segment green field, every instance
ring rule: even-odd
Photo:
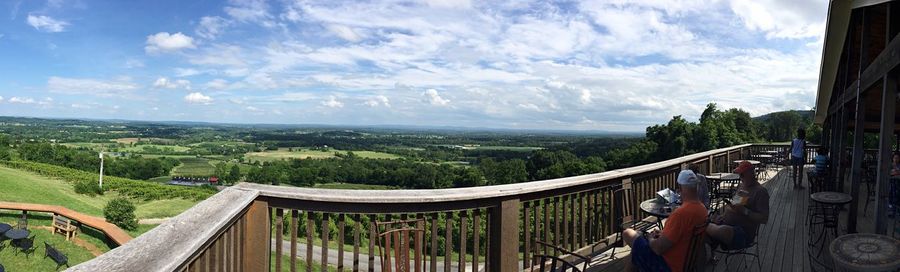
[[[345,183],[326,183],[322,184],[317,184],[314,186],[315,188],[330,189],[339,189],[360,190],[386,190],[395,189],[397,188],[392,186],[378,185],[359,184]]]
[[[169,145],[147,144],[140,144],[138,145],[130,146],[118,149],[120,152],[124,152],[139,153],[145,152],[145,148],[151,148],[155,149],[180,153],[186,152],[190,150],[190,147],[181,146],[177,145]]]
[[[254,152],[247,153],[245,156],[249,162],[258,161],[265,162],[286,159],[324,159],[336,157],[334,153],[345,153],[348,151],[336,150],[333,149],[325,151],[308,149],[296,148],[292,151],[290,151],[286,148],[281,148],[276,151]],[[363,158],[380,159],[397,159],[402,157],[394,154],[373,151],[351,151],[356,155]]]
[[[182,164],[176,167],[171,171],[171,175],[176,176],[210,176],[214,174],[215,170],[214,164],[219,161],[212,161],[208,159],[204,158],[192,157],[182,157],[178,159]]]
[[[3,184],[4,189],[0,191],[0,201],[20,202],[63,206],[79,212],[100,217],[103,217],[102,209],[109,200],[119,195],[114,192],[108,192],[101,196],[89,196],[75,193],[73,187],[67,182],[40,176],[24,171],[4,167],[0,167],[0,184]],[[136,215],[139,219],[144,218],[157,218],[174,216],[193,206],[196,202],[191,200],[179,199],[168,199],[166,200],[142,201],[135,201],[136,207]]]

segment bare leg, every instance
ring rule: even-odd
[[[640,236],[639,232],[629,228],[622,232],[623,241],[630,247],[632,247],[635,240]],[[633,265],[631,261],[631,253],[626,257],[625,264],[625,271],[632,272],[637,271]]]
[[[731,245],[731,242],[733,238],[734,231],[732,226],[725,225],[709,224],[706,229],[706,233],[711,239],[723,244],[727,245]]]

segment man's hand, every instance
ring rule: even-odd
[[[660,234],[660,231],[656,229],[655,229],[650,232],[650,236],[655,239],[659,238]]]

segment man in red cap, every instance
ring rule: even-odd
[[[740,162],[734,173],[739,174],[741,182],[739,187],[733,198],[724,200],[726,205],[724,212],[713,218],[707,228],[706,232],[712,242],[717,243],[727,250],[748,248],[755,239],[760,224],[767,223],[769,212],[769,192],[757,181],[753,165],[746,160]]]

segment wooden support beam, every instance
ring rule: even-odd
[[[859,79],[853,82],[853,84],[846,89],[843,94],[838,100],[836,106],[843,105],[852,101],[857,96],[856,89],[861,89],[863,94],[873,85],[881,81],[886,74],[895,68],[900,64],[900,36],[894,38],[885,48],[872,62],[864,71],[860,71]],[[829,109],[829,113],[833,113],[837,111],[837,107]]]
[[[850,194],[854,200],[850,204],[848,218],[848,225],[847,229],[848,233],[856,233],[857,217],[858,204],[866,199],[861,199],[859,195],[859,188],[861,184],[861,178],[863,174],[862,163],[864,156],[864,126],[855,126],[853,134],[853,154],[851,166],[851,177]],[[856,123],[862,123],[863,121],[866,104],[862,103],[863,99],[858,99],[855,117]]]
[[[838,185],[838,192],[844,192],[844,188],[846,172],[849,166],[845,162],[844,158],[847,158],[847,144],[849,136],[849,133],[847,125],[849,118],[849,111],[845,108],[840,111],[840,120],[838,121],[840,128],[838,135],[838,144],[837,146],[838,156],[835,160],[838,162],[836,181]]]
[[[877,175],[876,202],[874,209],[876,232],[878,234],[887,234],[886,221],[890,178],[889,172],[892,167],[892,156],[891,152],[894,133],[896,127],[895,120],[896,109],[898,90],[898,68],[883,77],[883,87],[881,120],[881,124],[879,142],[879,166]],[[897,16],[892,13],[894,3],[888,3],[886,19],[886,26],[885,33],[888,40],[891,36],[896,25],[891,22],[900,18],[892,18]]]
[[[891,152],[895,126],[895,119],[897,98],[897,73],[892,73],[884,77],[884,88],[881,117],[881,125],[879,141],[879,163],[876,193],[875,218],[876,233],[881,234],[886,234],[887,203],[888,199],[890,172],[892,161],[892,156]]]
[[[519,228],[518,225],[520,200],[516,199],[503,200],[498,206],[490,209],[490,227],[492,235],[489,238],[489,271],[500,272],[513,272],[518,271]]]
[[[268,271],[270,268],[270,243],[271,239],[270,232],[271,232],[269,207],[266,202],[256,200],[250,207],[245,215],[246,226],[245,237],[241,251],[245,254],[242,257],[242,271]]]

